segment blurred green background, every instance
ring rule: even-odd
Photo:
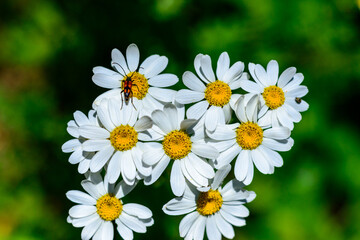
[[[249,189],[257,192],[257,199],[246,206],[251,210],[246,227],[236,228],[236,239],[325,239],[330,240],[347,239],[351,240],[360,239],[360,149],[358,103],[360,84],[360,0],[304,0],[298,1],[264,0],[239,1],[191,0],[91,1],[0,0],[0,240],[49,240],[80,239],[81,229],[74,228],[66,222],[68,209],[73,205],[65,196],[65,192],[72,189],[81,190],[80,182],[83,178],[77,171],[77,167],[68,163],[69,154],[61,153],[61,145],[70,138],[66,131],[66,125],[75,110],[89,111],[93,99],[106,90],[91,83],[92,67],[99,66],[110,67],[111,51],[115,47],[123,51],[133,42],[139,46],[142,60],[149,55],[157,53],[169,57],[167,72],[175,73],[180,77],[185,70],[193,71],[193,60],[197,53],[208,53],[215,63],[220,53],[227,50],[233,63],[240,60],[246,63],[253,62],[265,65],[272,59],[279,61],[280,71],[294,65],[305,77],[303,84],[309,87],[310,93],[304,98],[310,105],[310,109],[303,114],[303,120],[295,126],[292,136],[296,141],[292,151],[282,154],[285,163],[283,167],[275,170],[275,175],[262,175],[257,172]],[[161,210],[162,205],[174,197],[169,190],[169,171],[155,184],[146,188],[141,184],[123,201],[142,203],[153,210],[155,223],[146,234],[135,234],[136,239],[179,239],[178,226],[182,217],[166,216]]]

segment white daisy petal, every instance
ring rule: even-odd
[[[234,139],[236,136],[236,134],[234,130],[239,125],[237,122],[236,124],[228,125],[218,125],[214,132],[207,132],[208,136],[213,139],[218,140],[225,140]]]
[[[108,104],[109,116],[111,120],[115,126],[120,126],[121,124],[121,117],[124,112],[121,112],[121,108],[119,100],[121,99],[117,98],[110,98]],[[122,102],[121,105],[123,104]]]
[[[186,71],[183,75],[182,77],[184,85],[186,86],[190,89],[197,92],[204,92],[206,88],[202,81],[199,79],[198,78],[196,75],[189,71]]]
[[[279,78],[278,83],[277,85],[281,88],[282,88],[288,84],[289,82],[294,76],[296,72],[296,68],[295,67],[292,67],[288,68],[281,74]]]
[[[212,146],[213,146],[220,152],[222,152],[234,145],[236,142],[236,140],[235,139],[232,139],[228,140],[224,140],[213,142],[208,143]]]
[[[115,188],[114,193],[116,197],[116,198],[120,199],[127,195],[129,193],[135,188],[136,184],[132,185],[129,185],[125,183],[126,182],[122,180],[117,184]]]
[[[171,170],[170,181],[172,192],[177,196],[181,196],[183,193],[185,189],[185,179],[182,173],[180,160],[175,160],[174,162]]]
[[[129,70],[127,66],[126,61],[122,53],[117,49],[113,49],[111,53],[113,63],[112,64],[112,65],[120,74],[125,76],[128,72],[129,74]],[[116,63],[118,64],[115,64]]]
[[[219,152],[215,149],[209,145],[204,143],[205,144],[199,143],[194,142],[192,145],[191,151],[197,155],[202,157],[210,159],[214,159],[218,157],[219,156]]]
[[[285,102],[291,105],[294,109],[300,112],[304,112],[304,111],[308,110],[309,106],[309,104],[302,99],[300,103],[296,103],[295,100],[294,98],[293,100],[289,102],[290,101]]]
[[[167,116],[166,115],[163,111],[159,110],[154,110],[152,114],[152,119],[155,125],[157,125],[163,132],[167,134],[168,133],[172,131],[171,124],[168,120]]]
[[[131,154],[136,168],[141,178],[145,177],[150,176],[152,169],[151,167],[144,164],[142,160],[143,156],[143,153],[140,147],[136,147],[131,150]]]
[[[261,145],[258,148],[262,153],[268,160],[270,164],[275,166],[276,167],[281,167],[283,164],[283,160],[280,154],[279,153]]]
[[[140,233],[145,233],[146,231],[146,226],[137,218],[127,214],[128,213],[122,212],[119,218],[120,221],[129,228],[134,231]]]
[[[90,122],[86,115],[80,111],[75,111],[73,115],[74,117],[74,119],[79,126],[86,125],[90,124]]]
[[[179,125],[178,120],[178,112],[176,106],[172,104],[168,104],[164,106],[164,112],[167,117],[168,121],[170,122],[171,128],[172,129],[178,129]]]
[[[159,55],[155,54],[153,55],[152,55],[148,57],[141,63],[139,71],[142,74],[144,74],[145,70],[147,70],[148,67],[152,65],[152,63],[160,57]]]
[[[304,75],[301,73],[296,73],[291,81],[287,82],[289,83],[287,84],[283,87],[283,89],[285,92],[287,91],[290,91],[297,87],[301,84],[304,79]]]
[[[94,151],[98,151],[111,145],[110,140],[106,139],[97,139],[95,140],[88,140],[83,143],[83,150],[86,151],[92,152]]]
[[[204,235],[205,231],[206,219],[206,217],[202,217],[198,218],[195,232],[194,233],[194,240],[203,240]]]
[[[78,148],[70,155],[69,159],[69,163],[74,164],[76,164],[83,160],[85,158],[83,154],[83,151],[80,147]]]
[[[94,205],[96,204],[96,200],[94,198],[87,194],[83,192],[75,190],[71,190],[66,193],[66,197],[73,202],[78,203],[85,205]]]
[[[178,78],[176,75],[172,74],[164,73],[165,74],[160,74],[153,77],[148,80],[148,81],[151,86],[160,87],[168,87],[173,85],[177,83],[179,79]]]
[[[211,59],[209,55],[206,55],[201,58],[201,69],[204,74],[206,78],[207,79],[211,82],[215,81],[215,75],[213,71],[211,63]]]
[[[221,234],[216,224],[215,218],[214,215],[210,215],[207,217],[206,224],[206,230],[207,236],[209,240],[221,240]]]
[[[92,81],[97,85],[101,87],[110,89],[117,88],[121,87],[121,82],[122,78],[119,74],[117,75],[109,75],[101,73],[97,73],[92,76]]]
[[[71,224],[75,227],[83,227],[87,225],[88,225],[94,221],[95,221],[99,219],[99,216],[96,212],[86,217],[78,218],[72,218],[69,216],[71,219]]]
[[[81,146],[81,142],[77,139],[73,139],[69,140],[62,145],[62,151],[65,153],[73,152],[74,151]]]
[[[126,52],[126,57],[129,69],[132,72],[134,72],[138,67],[140,57],[140,53],[138,48],[136,44],[131,44],[127,47]]]
[[[190,107],[188,109],[186,113],[187,117],[189,118],[198,119],[203,116],[203,115],[209,106],[209,103],[205,100],[196,103]]]
[[[249,164],[253,164],[249,161],[251,161],[250,150],[242,150],[238,156],[234,167],[234,173],[237,180],[242,181],[246,178],[248,171],[249,168]]]
[[[186,104],[197,102],[203,99],[204,99],[205,95],[204,92],[197,92],[190,90],[185,89],[181,89],[176,93],[175,98],[179,103]]]
[[[189,156],[184,158],[182,161],[183,161],[187,171],[188,172],[190,176],[192,181],[194,181],[199,186],[207,186],[208,184],[208,179],[199,173],[193,166],[193,161],[196,161],[196,159],[193,159],[193,155],[189,155]],[[214,176],[214,173],[211,175]],[[189,180],[190,182],[190,179],[188,179]]]
[[[145,219],[150,218],[152,217],[152,213],[150,209],[142,205],[134,203],[129,203],[124,205],[123,206],[123,211],[124,211],[130,215],[132,215],[136,216],[141,219]]]
[[[122,155],[123,155],[121,151],[116,151],[109,162],[109,164],[107,168],[107,178],[110,184],[111,183],[115,183],[118,179],[120,175],[121,165],[121,161]]]
[[[232,146],[232,147],[221,153],[220,154],[220,155],[217,159],[218,164],[215,164],[215,167],[219,169],[220,168],[230,163],[235,157],[236,156],[240,153],[241,149],[237,144],[236,144]]]
[[[131,155],[131,151],[129,150],[124,152],[123,151],[123,156],[121,160],[121,172],[125,182],[129,185],[133,185],[135,180],[136,174],[136,168],[133,160]]]
[[[112,131],[115,127],[115,126],[112,122],[109,115],[108,106],[108,101],[107,99],[103,99],[100,104],[99,108],[97,109],[97,113],[99,118],[101,122],[108,131]]]
[[[218,213],[214,215],[215,220],[216,224],[222,235],[229,239],[235,238],[234,237],[235,235],[234,230],[231,224],[230,224],[222,217],[220,213]]]
[[[244,63],[240,61],[238,61],[229,68],[224,75],[222,80],[227,83],[231,82],[231,80],[232,80],[240,75],[244,69]]]
[[[96,66],[98,67],[94,67],[92,71],[93,71],[94,74],[98,74],[99,73],[109,75],[119,75],[119,73],[114,71],[101,66]],[[123,76],[123,74],[120,75]]]
[[[176,199],[173,199],[163,206],[162,210],[168,215],[181,215],[186,214],[195,210],[196,208],[196,203],[192,201],[184,201],[184,199],[183,199],[180,201],[176,201]]]
[[[85,180],[81,182],[81,184],[85,191],[91,195],[94,199],[97,199],[101,197],[102,195],[102,194],[98,192],[96,185],[90,181],[86,180]]]
[[[264,138],[262,143],[264,146],[276,151],[288,151],[290,150],[292,146],[292,142],[288,139],[288,140],[279,141],[267,138]]]
[[[156,181],[161,175],[168,165],[170,161],[170,159],[165,153],[160,160],[155,166],[152,171],[151,175],[148,177],[144,179],[144,185],[150,185]]]
[[[209,164],[204,160],[198,157],[194,154],[193,153],[189,153],[189,158],[190,162],[195,170],[198,172],[203,176],[209,179],[213,178],[215,175],[214,171],[210,164]]]
[[[96,212],[97,210],[95,206],[91,205],[76,205],[72,207],[71,207],[69,211],[69,215],[74,218],[80,218],[88,216]]]
[[[114,152],[114,150],[113,146],[108,146],[102,149],[94,155],[90,164],[90,168],[91,172],[98,172],[106,163]]]
[[[252,182],[254,174],[254,166],[252,162],[253,161],[249,162],[249,166],[246,177],[243,181],[243,182],[245,185],[249,185]]]
[[[144,116],[139,119],[138,120],[135,124],[134,127],[137,132],[145,131],[146,130],[152,127],[153,122],[152,121],[148,116]]]
[[[301,114],[290,105],[286,103],[285,102],[284,107],[289,116],[292,120],[292,121],[298,123],[296,122],[300,122],[302,118]]]
[[[270,169],[270,166],[268,162],[261,152],[257,149],[255,149],[250,151],[252,159],[256,167],[260,172],[264,174],[268,174]]]
[[[97,126],[89,125],[84,125],[86,126],[81,126],[79,129],[79,134],[84,137],[86,138],[93,139],[106,139],[110,137],[110,132],[105,129]]]
[[[257,84],[252,81],[246,80],[242,80],[240,84],[241,88],[248,92],[258,94],[262,92],[263,90],[263,88]]]
[[[289,129],[285,127],[275,127],[268,129],[264,130],[263,135],[264,137],[269,138],[280,140],[285,139],[289,137],[291,133]]]
[[[220,213],[224,219],[232,225],[239,227],[246,225],[245,219],[234,216],[231,214],[225,211],[220,211]],[[236,211],[238,210],[236,207]],[[235,209],[232,210],[235,211]]]
[[[161,56],[155,60],[144,70],[144,74],[146,78],[151,78],[157,75],[163,71],[166,67],[168,63],[168,58],[164,56]]]
[[[267,68],[267,72],[269,80],[269,85],[275,85],[278,79],[279,70],[279,66],[276,60],[272,60],[268,63]]]
[[[102,225],[102,238],[100,239],[105,240],[113,240],[114,236],[114,231],[112,222],[109,221],[105,221]]]
[[[211,185],[211,188],[214,189],[218,189],[220,185],[221,185],[223,181],[230,171],[231,169],[231,165],[225,165],[225,166],[219,169],[216,173],[214,177],[213,182]]]
[[[173,98],[174,99],[176,93],[177,92],[171,89],[166,89],[154,87],[150,87],[148,90],[148,93],[152,95],[155,99],[165,102],[172,102]]]
[[[269,80],[268,76],[264,68],[260,64],[256,64],[255,69],[255,73],[259,81],[265,86],[269,86],[270,81]]]
[[[298,97],[300,98],[305,96],[308,92],[308,88],[305,86],[300,86],[296,88],[295,88],[290,91],[286,92],[285,95],[287,97]]]
[[[230,60],[229,56],[227,52],[223,52],[219,57],[217,62],[217,66],[216,73],[218,79],[223,79],[224,74],[228,71],[230,64]]]
[[[224,204],[222,207],[222,210],[226,211],[228,213],[237,217],[241,217],[243,218],[249,216],[249,211],[246,207],[242,205],[236,206],[236,208],[231,207],[228,205]]]
[[[231,90],[235,90],[241,87],[242,83],[242,80],[234,80],[236,81],[232,81],[229,85],[229,86]]]
[[[151,166],[157,163],[158,163],[165,153],[164,152],[163,147],[161,143],[157,143],[153,142],[155,143],[151,143],[151,147],[144,152],[143,157],[143,162],[148,165]]]
[[[199,216],[200,216],[198,212],[196,211],[185,216],[181,221],[179,225],[180,238],[181,237],[185,237],[187,234],[190,228],[194,223]]]
[[[279,107],[281,108],[276,109],[276,112],[273,112],[276,114],[272,114],[276,116],[276,120],[272,119],[272,124],[274,128],[277,120],[281,123],[281,125],[286,127],[290,129],[291,130],[293,130],[294,126],[294,124],[292,120],[290,118],[288,113],[284,107]]]
[[[114,220],[116,221],[117,225],[117,230],[122,238],[125,240],[132,240],[133,238],[133,231],[122,223],[119,219]]]
[[[210,107],[206,113],[205,114],[205,125],[206,129],[207,129],[212,132],[213,131],[214,131],[217,126],[219,119],[219,114],[224,114],[221,112],[221,108],[219,107],[214,106],[210,106]]]
[[[104,221],[99,218],[98,219],[92,222],[88,225],[84,227],[81,233],[81,239],[84,240],[89,240],[95,233],[103,222]]]

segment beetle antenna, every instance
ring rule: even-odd
[[[112,62],[112,64],[117,64],[119,67],[120,65],[120,67],[123,71],[124,72],[124,76],[126,76],[127,75],[124,69],[121,65],[116,62]]]

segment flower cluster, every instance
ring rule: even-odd
[[[243,189],[253,181],[254,167],[264,174],[273,174],[275,167],[283,166],[283,160],[279,152],[290,150],[294,143],[290,136],[295,124],[301,120],[301,112],[308,110],[308,104],[302,99],[308,92],[307,86],[301,86],[304,76],[293,67],[286,69],[279,77],[279,67],[277,61],[271,60],[265,69],[259,64],[249,63],[249,74],[245,72],[245,64],[239,61],[230,66],[230,57],[225,51],[219,56],[215,73],[209,55],[198,54],[194,60],[195,73],[186,70],[182,77],[183,83],[188,89],[175,90],[169,88],[178,82],[177,76],[169,73],[163,73],[169,61],[165,56],[151,55],[139,65],[140,57],[139,48],[133,43],[126,50],[125,56],[117,49],[112,50],[112,70],[102,67],[94,67],[92,80],[98,86],[109,89],[94,100],[92,108],[87,115],[79,111],[74,112],[74,119],[68,123],[67,131],[74,138],[63,144],[62,150],[71,154],[68,161],[72,164],[78,164],[78,172],[86,177],[81,184],[87,193],[79,191],[69,191],[66,195],[70,200],[78,204],[70,209],[68,220],[74,227],[83,227],[81,239],[114,239],[113,221],[118,232],[123,239],[133,239],[133,232],[146,233],[146,228],[154,224],[150,208],[134,203],[123,203],[124,199],[140,180],[146,185],[150,185],[159,179],[171,162],[170,186],[175,197],[163,206],[163,211],[169,215],[186,215],[179,224],[180,236],[186,239],[200,240],[204,238],[205,232],[209,240],[220,240],[222,236],[231,239],[235,236],[233,226],[244,226],[249,210],[243,205],[255,199],[256,193]],[[222,187],[222,183],[232,170],[234,178]]]

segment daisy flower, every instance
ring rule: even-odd
[[[150,116],[152,111],[156,109],[161,109],[164,104],[172,101],[176,91],[164,88],[174,85],[178,82],[178,78],[176,75],[167,73],[161,73],[167,67],[168,61],[166,56],[152,55],[147,58],[139,65],[140,53],[136,44],[130,44],[126,50],[126,60],[122,53],[117,49],[113,49],[111,54],[112,58],[111,64],[115,71],[99,66],[93,69],[94,74],[92,78],[93,82],[97,85],[111,90],[104,93],[97,97],[93,104],[95,110],[103,98],[109,98],[123,94],[124,86],[124,82],[127,78],[131,78],[132,84],[130,97],[133,104],[140,112],[141,117],[145,115]],[[124,96],[122,100],[125,101]]]
[[[80,136],[79,131],[79,127],[86,125],[99,126],[96,117],[96,113],[94,110],[90,110],[87,117],[83,112],[79,111],[74,112],[73,117],[74,115],[74,120],[69,121],[67,125],[67,130],[70,135],[75,138],[65,142],[62,146],[62,151],[66,153],[72,153],[69,158],[69,162],[72,164],[78,164],[78,172],[83,174],[89,170],[89,166],[94,153],[84,151],[83,146],[82,148],[82,143],[87,140],[87,139],[82,136]]]
[[[214,177],[214,170],[208,162],[203,158],[208,158],[212,159],[218,156],[218,151],[209,145],[205,143],[204,139],[198,138],[192,127],[196,124],[196,120],[192,119],[188,119],[184,120],[185,111],[183,106],[178,108],[172,104],[166,104],[163,110],[156,110],[152,113],[153,127],[150,132],[151,136],[148,140],[157,141],[161,141],[161,143],[157,142],[150,142],[146,145],[149,147],[144,151],[143,158],[144,163],[153,167],[152,174],[144,180],[145,185],[150,185],[158,179],[169,163],[172,158],[174,161],[172,167],[170,179],[171,189],[176,196],[181,196],[185,189],[185,178],[196,186],[208,186],[208,180]]]
[[[191,186],[187,186],[184,195],[171,200],[163,206],[163,211],[169,215],[180,215],[187,214],[181,221],[179,227],[180,236],[189,240],[202,240],[206,231],[208,240],[221,240],[223,236],[229,239],[234,238],[235,234],[233,226],[239,227],[246,225],[245,218],[249,215],[249,211],[243,204],[252,201],[256,196],[254,192],[250,192],[242,189],[244,185],[240,181],[233,180],[227,183],[223,188],[220,186],[230,169],[230,164],[218,170],[209,189],[205,191],[200,191],[195,189]]]
[[[103,168],[106,163],[108,163],[106,177],[110,183],[114,183],[119,177],[120,173],[127,184],[132,185],[138,174],[145,176],[150,175],[151,168],[143,165],[142,160],[142,148],[141,135],[143,133],[152,126],[152,122],[150,118],[146,116],[138,119],[138,114],[132,105],[124,105],[121,109],[121,100],[119,96],[109,99],[103,99],[97,110],[98,118],[101,124],[100,126],[86,125],[80,127],[79,130],[80,135],[88,139],[83,144],[83,150],[91,152],[96,152],[90,163],[90,172],[96,172]]]
[[[217,64],[216,77],[212,68],[210,56],[201,54],[197,55],[194,62],[195,69],[198,76],[187,70],[183,75],[183,83],[191,90],[185,89],[179,90],[175,97],[176,101],[183,104],[196,103],[188,109],[186,113],[188,118],[198,119],[204,116],[206,129],[210,131],[214,131],[218,123],[224,123],[229,121],[231,117],[231,113],[230,102],[233,97],[233,91],[240,88],[240,84],[244,79],[248,79],[248,75],[243,73],[244,67],[244,63],[240,61],[237,62],[230,67],[230,59],[227,52],[223,52],[219,57]]]
[[[286,127],[281,126],[269,128],[260,124],[257,120],[259,98],[258,95],[254,95],[245,103],[245,96],[239,98],[235,113],[240,123],[236,123],[228,125],[219,125],[213,133],[208,133],[209,137],[216,141],[211,144],[219,150],[220,155],[214,162],[215,167],[219,168],[230,163],[236,157],[234,169],[234,173],[237,180],[242,181],[247,185],[250,184],[253,178],[254,171],[253,162],[258,170],[264,174],[272,174],[274,171],[274,167],[281,167],[283,164],[283,159],[277,151],[289,151],[293,145],[293,140],[290,136],[290,130]]]
[[[308,87],[300,85],[304,78],[303,74],[297,73],[295,67],[287,68],[278,78],[279,68],[277,61],[272,60],[268,63],[266,71],[260,64],[256,65],[252,63],[249,64],[249,70],[251,75],[256,82],[245,80],[241,83],[241,87],[246,91],[255,94],[261,94],[261,101],[263,105],[259,113],[260,121],[263,125],[273,125],[277,126],[279,125],[287,127],[292,130],[294,126],[294,122],[298,123],[301,119],[301,115],[300,112],[306,111],[309,106],[302,98],[308,93]]]
[[[75,227],[83,227],[81,234],[81,240],[87,240],[91,239],[96,240],[110,240],[114,239],[114,231],[113,222],[116,222],[118,232],[123,239],[128,240],[133,239],[133,232],[146,233],[146,228],[153,225],[152,213],[150,209],[142,205],[134,203],[130,203],[124,204],[122,200],[135,186],[126,185],[123,180],[116,186],[103,181],[100,174],[92,174],[91,178],[80,182],[87,193],[75,190],[68,191],[66,195],[69,200],[78,204],[72,207],[69,211],[69,216],[67,221]]]

